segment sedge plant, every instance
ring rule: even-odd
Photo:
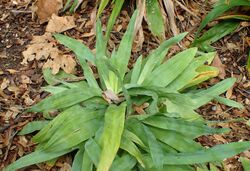
[[[219,134],[228,132],[228,129],[211,127],[209,122],[202,118],[195,110],[213,100],[231,106],[241,108],[243,105],[218,95],[228,90],[235,82],[235,78],[228,78],[207,89],[201,89],[196,85],[218,74],[218,70],[208,65],[213,59],[216,53],[208,53],[198,57],[196,48],[187,49],[177,54],[167,61],[163,61],[170,47],[185,38],[186,32],[165,41],[145,58],[140,56],[131,70],[127,67],[130,59],[134,33],[135,21],[138,14],[137,10],[133,15],[117,50],[114,49],[109,57],[106,47],[100,21],[97,21],[96,40],[96,51],[94,55],[85,45],[76,40],[61,34],[55,34],[56,39],[74,52],[84,72],[85,79],[77,82],[67,82],[64,78],[77,79],[78,77],[62,73],[58,75],[52,75],[48,69],[43,74],[49,85],[43,89],[51,93],[51,95],[29,109],[28,112],[41,112],[45,114],[52,111],[58,111],[58,115],[50,121],[36,121],[27,125],[19,134],[25,134],[40,130],[32,139],[37,145],[35,151],[19,159],[7,167],[5,171],[11,171],[34,164],[53,160],[54,161],[59,157],[74,151],[74,157],[71,171],[90,171],[95,170],[99,171],[156,170],[172,171],[177,170],[193,171],[197,169],[208,170],[207,166],[215,168],[226,158],[231,157],[250,148],[250,142],[237,142],[219,145],[211,148],[204,148],[194,139],[202,135]],[[92,74],[94,66],[99,74]]]

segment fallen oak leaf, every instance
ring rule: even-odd
[[[54,14],[53,14],[50,20],[49,21],[47,26],[46,29],[47,32],[56,33],[60,33],[73,28],[77,26],[75,24],[74,17],[72,16],[66,16],[60,17]]]
[[[61,0],[38,0],[36,3],[34,8],[37,15],[40,20],[40,22],[41,24],[47,22],[50,18],[52,15],[53,14],[58,14],[59,10],[63,8],[63,1]]]
[[[52,37],[52,33],[45,33],[44,35],[40,36],[34,36],[33,40],[32,40],[30,46],[29,44],[27,50],[23,52],[24,59],[23,60],[21,64],[26,65],[31,61],[35,60],[40,61],[45,60],[46,62],[43,67],[44,68],[51,68],[53,74],[57,74],[59,72],[60,68],[64,70],[67,73],[73,73],[76,65],[76,63],[72,57],[68,55],[62,55],[60,51],[55,45],[55,41]]]
[[[44,64],[43,68],[51,68],[52,70],[52,74],[57,74],[59,72],[60,68],[64,70],[67,73],[74,73],[76,64],[75,60],[69,55],[62,55],[58,53],[51,56],[51,59],[47,60],[48,61]]]

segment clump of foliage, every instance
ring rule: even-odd
[[[245,13],[249,13],[250,1],[248,0],[220,0],[216,3],[215,3],[214,7],[207,15],[202,22],[198,30],[195,41],[194,40],[193,46],[199,47],[201,50],[209,52],[216,50],[210,45],[213,43],[219,40],[225,36],[232,33],[233,32],[239,27],[240,23],[240,21],[248,21],[250,20],[250,16]],[[217,19],[221,21],[203,34],[201,37],[198,37],[200,33],[205,27],[207,24],[216,19]]]
[[[42,129],[31,139],[38,144],[35,151],[21,158],[6,168],[6,171],[11,171],[37,163],[53,160],[65,154],[76,151],[72,167],[72,171],[86,171],[95,170],[99,171],[152,170],[190,170],[203,169],[208,171],[206,163],[211,162],[210,167],[216,165],[225,158],[230,157],[250,148],[250,142],[237,142],[213,147],[206,149],[193,139],[203,135],[225,133],[229,129],[221,128],[214,128],[194,110],[212,100],[216,100],[222,103],[235,107],[242,107],[241,104],[219,96],[234,84],[235,79],[229,78],[207,89],[199,89],[196,85],[218,74],[217,68],[206,65],[210,63],[216,53],[208,53],[197,57],[197,48],[191,48],[177,54],[167,61],[163,61],[170,46],[179,42],[185,37],[186,33],[181,34],[164,42],[156,49],[151,52],[147,58],[139,57],[132,70],[128,70],[127,66],[130,58],[136,17],[138,12],[135,12],[117,50],[113,50],[111,56],[108,55],[100,21],[97,22],[96,39],[96,53],[94,54],[84,45],[78,41],[60,34],[55,35],[56,39],[74,52],[84,72],[85,80],[77,82],[66,82],[64,78],[78,79],[77,77],[63,73],[54,76],[47,69],[43,74],[49,85],[43,89],[53,94],[30,108],[27,112],[41,112],[45,114],[52,111],[60,112],[50,123],[40,121],[37,127],[32,123],[26,126],[21,134],[29,133],[38,129]],[[98,72],[98,76],[94,75],[92,69],[87,63],[94,65]],[[203,72],[210,68],[211,72]]]

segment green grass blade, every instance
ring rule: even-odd
[[[93,64],[95,64],[95,57],[88,47],[83,44],[79,41],[64,35],[60,34],[55,34],[54,37],[62,44],[67,47],[75,53],[79,61],[86,60],[90,61]]]
[[[166,62],[162,64],[158,67],[149,75],[148,76],[143,83],[143,85],[150,86],[162,87],[166,87],[169,84],[183,72],[184,70],[189,64],[193,59],[197,51],[197,48],[191,48],[179,53]]]
[[[73,148],[65,150],[62,151],[54,152],[36,151],[25,156],[19,159],[13,163],[8,166],[5,170],[6,171],[12,171],[28,166],[38,163],[39,163],[51,160],[58,157],[68,153],[74,150],[76,148]]]
[[[157,0],[146,0],[146,12],[148,24],[150,29],[154,35],[161,37],[161,38],[164,37],[165,30],[163,17],[162,16],[161,10],[159,6],[159,4]]]
[[[30,122],[26,125],[24,127],[18,134],[19,135],[25,135],[33,132],[36,131],[40,130],[46,126],[49,122],[50,121],[33,121],[31,122]]]
[[[108,171],[114,159],[119,148],[123,130],[124,129],[125,115],[126,107],[126,103],[124,103],[119,106],[111,105],[110,105],[107,110],[105,114],[104,130],[101,138],[102,146],[102,150],[100,158],[100,162],[98,164],[97,171]]]

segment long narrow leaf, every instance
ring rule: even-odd
[[[79,88],[81,87],[77,87],[75,88],[69,89],[62,92],[49,97],[43,100],[29,109],[28,108],[28,112],[41,112],[53,110],[60,109],[72,106],[72,105],[77,104],[81,102],[96,96],[101,96],[101,92],[97,89],[89,87],[84,88],[86,89]]]
[[[125,115],[126,107],[126,103],[124,103],[119,106],[111,105],[110,105],[107,110],[105,114],[105,119],[104,128],[101,140],[102,142],[102,150],[99,163],[97,169],[97,171],[108,171],[114,159],[119,148],[123,130],[124,129]]]
[[[85,60],[85,59],[91,62],[93,63],[91,64],[95,64],[95,58],[94,56],[88,47],[83,44],[79,41],[64,35],[60,34],[55,34],[54,37],[61,43],[67,47],[75,53],[79,61]]]
[[[220,161],[238,154],[250,148],[250,141],[245,141],[247,142],[236,142],[227,144],[217,145],[211,148],[197,151],[198,152],[188,153],[187,153],[165,154],[165,155],[163,160],[164,164],[171,165],[181,165],[198,164],[203,163]],[[146,161],[147,160],[151,160],[149,156],[145,156]]]
[[[52,159],[56,158],[70,152],[71,151],[72,151],[76,148],[73,148],[65,150],[62,151],[54,152],[36,151],[25,156],[19,159],[10,165],[4,170],[7,171],[13,171],[24,167],[29,166],[33,164],[39,163],[51,160]]]
[[[35,131],[41,130],[42,128],[46,126],[49,122],[50,121],[34,121],[30,122],[26,125],[25,126],[18,134],[19,135],[23,135],[31,133]]]
[[[197,51],[197,48],[191,48],[189,49],[179,53],[166,62],[161,65],[152,72],[143,83],[143,85],[152,86],[162,87],[166,87],[169,84],[180,74],[184,71],[184,70],[189,64],[193,59]]]
[[[152,32],[155,35],[160,37],[164,37],[165,30],[163,17],[162,16],[161,10],[159,6],[159,4],[157,0],[146,0],[146,11],[147,17],[149,28]]]
[[[138,82],[138,84],[141,84],[145,79],[151,73],[155,67],[161,64],[165,57],[167,53],[170,46],[177,43],[183,39],[186,35],[187,33],[185,32],[180,34],[179,35],[169,39],[164,42],[156,49],[152,51],[148,57],[148,59],[141,72]]]

